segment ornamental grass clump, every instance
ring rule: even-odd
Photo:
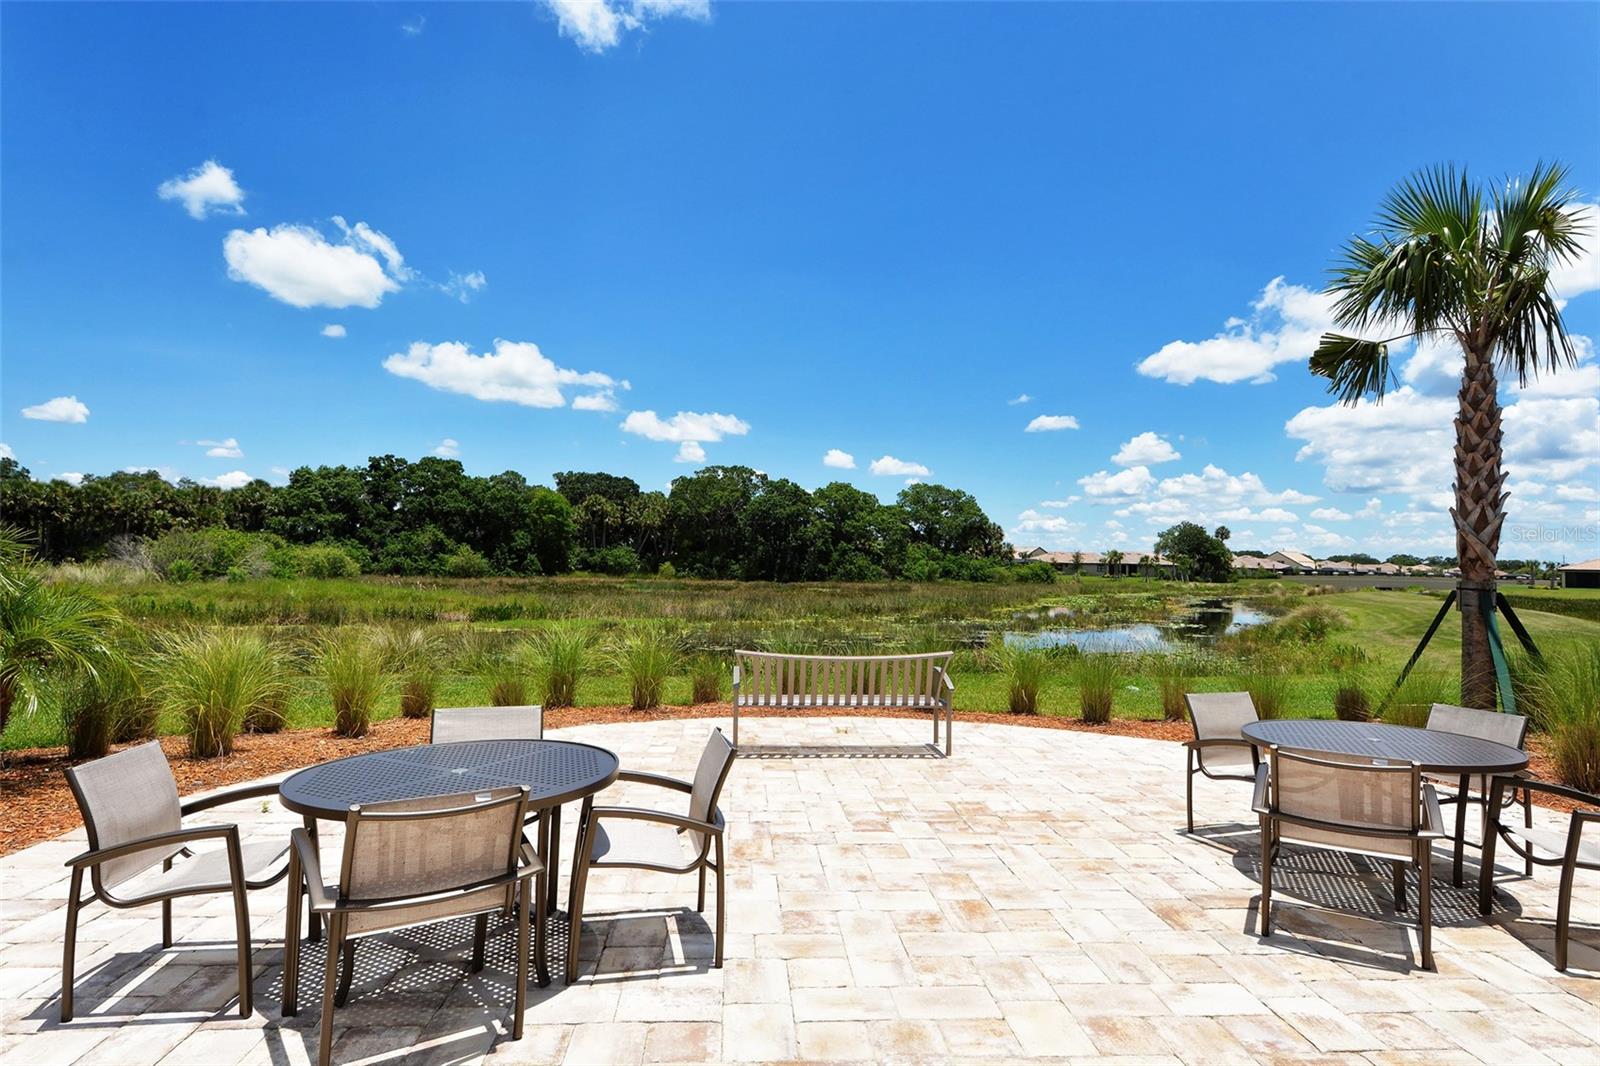
[[[1400,686],[1392,693],[1382,711],[1382,719],[1386,724],[1424,728],[1434,703],[1456,704],[1461,687],[1457,679],[1444,671],[1430,667],[1419,666],[1412,669]]]
[[[153,736],[154,719],[159,712],[146,690],[142,679],[130,662],[119,654],[100,656],[92,667],[75,669],[64,678],[59,691],[60,708],[66,733],[68,755],[73,758],[94,758],[106,755],[124,723],[138,719],[149,719]]]
[[[1347,673],[1339,677],[1333,700],[1333,708],[1336,718],[1343,721],[1364,722],[1370,720],[1372,713],[1371,703],[1365,685],[1360,677],[1353,673]]]
[[[702,653],[695,656],[690,660],[689,669],[691,688],[691,702],[696,705],[719,702],[722,698],[724,667],[718,657],[709,653]]]
[[[1249,693],[1259,718],[1267,720],[1285,717],[1290,708],[1290,681],[1288,673],[1279,665],[1264,662],[1240,679],[1238,688]]]
[[[557,626],[546,630],[537,638],[536,649],[539,686],[542,697],[542,705],[547,708],[572,707],[576,705],[578,685],[588,666],[590,651],[587,635],[579,628],[568,626]]]
[[[1156,660],[1154,668],[1163,715],[1165,721],[1183,721],[1187,715],[1186,695],[1192,683],[1195,673],[1193,665],[1184,656],[1168,655]]]
[[[1039,694],[1048,663],[1048,657],[1043,649],[1035,646],[1001,640],[993,644],[991,653],[995,664],[1006,680],[1008,710],[1014,714],[1038,714]]]
[[[1549,736],[1548,751],[1562,780],[1570,786],[1589,793],[1600,792],[1600,645],[1590,644],[1548,660],[1536,706],[1538,713],[1537,723]]]
[[[1081,718],[1087,724],[1105,724],[1111,720],[1115,692],[1122,673],[1122,665],[1116,653],[1093,653],[1079,656],[1074,665],[1074,676],[1079,692]]]
[[[386,663],[381,644],[364,628],[351,626],[338,628],[322,645],[321,670],[334,710],[334,732],[341,736],[354,738],[364,736],[370,731],[372,720],[386,685]]]
[[[247,716],[283,698],[286,682],[280,658],[259,636],[235,629],[221,628],[177,634],[170,638],[158,661],[159,693],[164,709],[184,723],[191,757],[203,759],[232,753],[234,741]]]
[[[626,630],[613,645],[608,655],[609,665],[628,679],[630,690],[630,705],[633,710],[644,710],[659,706],[667,679],[677,669],[680,659],[679,642],[675,634],[662,625],[640,624]]]
[[[427,719],[434,710],[442,672],[441,661],[443,650],[440,643],[430,631],[420,626],[387,631],[383,640],[384,654],[391,668],[399,677],[400,689],[399,711],[403,718]]]

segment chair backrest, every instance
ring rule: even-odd
[[[734,749],[720,729],[716,728],[712,732],[700,758],[693,780],[688,813],[689,817],[701,821],[709,821],[716,808],[719,796],[734,759]],[[697,850],[704,848],[705,834],[690,829],[691,836]]]
[[[1320,824],[1324,827],[1393,835],[1415,833],[1422,825],[1420,767],[1416,764],[1346,755],[1335,761],[1275,748],[1270,749],[1270,806],[1275,814]]]
[[[175,781],[159,742],[151,741],[66,770],[68,781],[83,817],[91,850],[107,849],[146,836],[174,831],[181,828],[181,809]],[[97,889],[112,887],[152,867],[182,850],[181,844],[167,848],[151,849],[105,862],[94,868],[91,877]]]
[[[340,897],[349,900],[382,900],[418,896],[468,886],[516,872],[529,790],[524,787],[354,806],[348,816],[339,885]]]
[[[843,705],[854,698],[867,697],[881,706],[926,706],[926,701],[938,701],[953,652],[924,653],[887,656],[833,656],[799,655],[737,650],[734,659],[740,671],[740,697],[748,705],[793,705],[798,699],[817,706]]]
[[[1258,720],[1258,715],[1249,692],[1227,692],[1223,693],[1189,693],[1185,696],[1196,740],[1241,739],[1241,729],[1245,725]]]
[[[525,706],[438,708],[434,710],[431,721],[430,743],[496,740],[542,740],[542,705]]]
[[[1528,719],[1521,715],[1475,709],[1439,703],[1434,703],[1431,708],[1426,725],[1426,729],[1465,735],[1523,749],[1528,727]]]

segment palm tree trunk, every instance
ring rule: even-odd
[[[1461,700],[1465,706],[1484,709],[1496,708],[1496,680],[1489,643],[1487,612],[1494,607],[1496,559],[1507,494],[1503,491],[1501,410],[1497,398],[1497,383],[1490,352],[1465,345],[1466,363],[1460,388],[1456,432],[1454,506],[1451,510],[1456,532],[1458,566],[1461,573],[1458,586],[1462,625],[1461,658]]]

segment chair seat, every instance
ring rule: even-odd
[[[825,696],[795,695],[740,696],[736,704],[741,707],[803,708],[887,708],[930,709],[940,705],[936,697],[924,695],[892,696],[838,694]]]
[[[1536,848],[1535,855],[1540,858],[1559,858],[1565,855],[1569,834],[1564,830],[1533,828],[1508,825],[1504,828],[1525,846],[1531,844]],[[1580,838],[1578,857],[1580,863],[1600,865],[1600,839],[1595,839],[1586,834]]]
[[[633,819],[599,819],[596,826],[591,853],[592,860],[627,864],[644,863],[681,868],[693,862],[697,854],[688,834],[679,832],[675,826]]]
[[[227,847],[214,847],[203,851],[198,851],[188,858],[175,858],[171,870],[162,870],[158,867],[127,882],[116,894],[125,897],[196,891],[227,891],[232,887]],[[286,841],[260,840],[241,842],[241,853],[246,883],[253,888],[273,881],[286,866],[289,847]]]
[[[1251,749],[1238,745],[1228,744],[1201,748],[1197,755],[1200,764],[1207,773],[1225,772],[1229,773],[1252,772],[1255,765]]]

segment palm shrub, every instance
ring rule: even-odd
[[[576,705],[578,685],[588,664],[590,650],[587,635],[579,628],[568,626],[556,626],[546,630],[537,638],[538,679],[545,708],[571,707]]]
[[[1047,668],[1047,656],[1044,650],[1036,646],[999,640],[992,645],[991,658],[1006,680],[1008,710],[1014,714],[1038,714],[1039,691]]]
[[[717,702],[722,698],[723,664],[717,657],[709,653],[701,653],[691,658],[689,665],[691,688],[691,702],[696,705]]]
[[[1074,677],[1079,691],[1080,713],[1083,721],[1090,724],[1105,724],[1111,720],[1115,691],[1122,672],[1121,664],[1116,653],[1093,653],[1078,656],[1074,666]]]
[[[1600,792],[1600,646],[1592,643],[1548,660],[1540,686],[1540,695],[1535,704],[1538,714],[1537,722],[1549,735],[1549,752],[1556,765],[1557,773],[1568,785],[1589,793]]]
[[[369,631],[360,627],[338,627],[323,643],[321,649],[321,671],[333,705],[335,734],[347,737],[361,737],[369,732],[374,712],[385,688],[386,664],[382,648]]]
[[[440,643],[429,630],[419,627],[386,631],[383,641],[385,657],[391,669],[400,679],[400,713],[404,718],[421,719],[429,717],[434,709],[441,676],[440,660],[442,653]]]
[[[281,698],[285,681],[279,658],[259,636],[235,629],[220,628],[181,633],[169,638],[166,649],[159,657],[159,691],[164,708],[184,723],[192,758],[211,758],[232,753],[234,740],[248,714]]]
[[[643,710],[659,706],[666,681],[678,665],[680,658],[678,638],[663,625],[646,623],[631,627],[620,636],[608,654],[609,664],[628,679],[630,687],[630,705],[632,709]]]

